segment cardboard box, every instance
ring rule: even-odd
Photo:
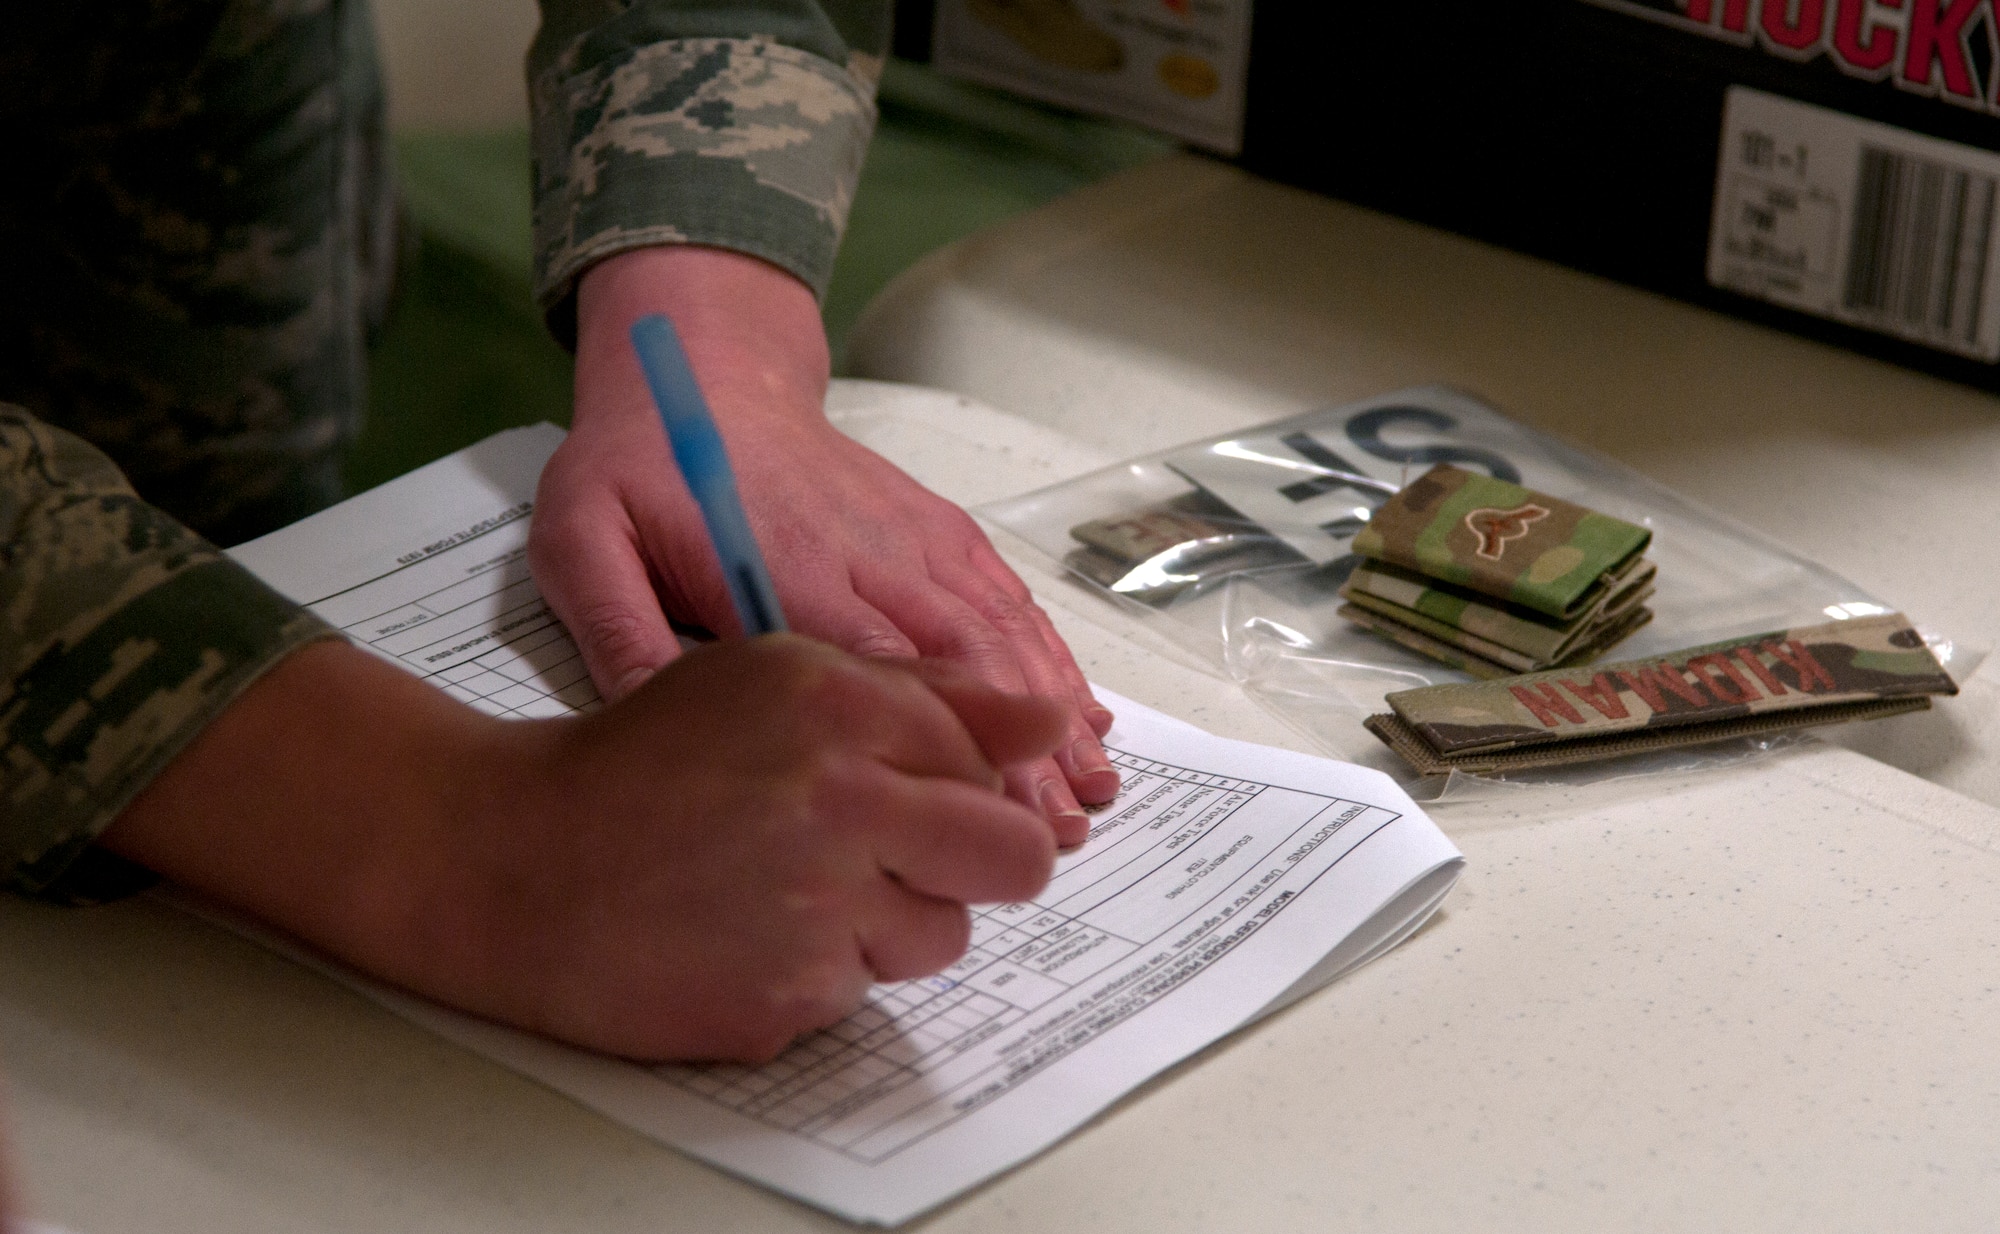
[[[1301,4],[1265,0],[1252,15],[1239,162],[1249,170],[1992,390],[2000,386],[2000,0],[1432,0],[1428,3]],[[1170,0],[1103,0],[1129,13]]]

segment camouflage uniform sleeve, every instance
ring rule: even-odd
[[[65,894],[93,839],[182,747],[259,675],[296,647],[334,632],[169,517],[138,499],[115,466],[94,448],[16,408],[0,405],[0,845],[6,885],[28,893]]]
[[[780,265],[823,294],[875,118],[874,95],[889,40],[891,4],[880,0],[542,0],[542,25],[528,59],[533,116],[537,290],[552,329],[567,346],[574,342],[574,282],[590,264],[626,249],[658,244],[696,243],[748,253]]]

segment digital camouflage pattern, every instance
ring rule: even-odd
[[[574,282],[589,264],[620,251],[660,243],[699,243],[745,252],[772,261],[823,294],[875,119],[874,95],[889,44],[891,4],[884,0],[740,0],[736,3],[644,0],[625,5],[577,0],[543,0],[544,25],[529,56],[534,108],[535,228],[538,293],[559,338],[574,339]]]
[[[364,336],[385,307],[397,251],[380,82],[366,0],[110,0],[104,3],[11,5],[0,19],[0,134],[9,162],[0,197],[0,399],[27,407],[0,414],[0,516],[7,520],[0,588],[1,843],[11,885],[47,889],[117,810],[248,682],[297,644],[327,633],[180,525],[223,544],[265,533],[339,497],[338,450],[357,431],[364,402]],[[559,333],[583,264],[633,245],[686,240],[757,254],[823,288],[873,120],[872,94],[889,34],[889,4],[848,0],[546,0],[533,60],[540,285]]]
[[[1587,646],[1600,651],[1608,646],[1604,634],[1615,627],[1631,632],[1630,616],[1652,593],[1655,568],[1642,558],[1635,558],[1623,575],[1600,590],[1599,598],[1568,623],[1436,582],[1386,563],[1363,562],[1352,571],[1340,594],[1352,604],[1463,647],[1520,673],[1570,663]]]
[[[298,646],[335,631],[271,590],[195,534],[136,497],[111,460],[74,436],[41,423],[20,409],[0,406],[0,688],[0,866],[10,887],[45,892],[129,800],[206,724],[262,672]]]
[[[1351,544],[1355,553],[1567,621],[1595,604],[1609,576],[1617,578],[1651,541],[1648,529],[1522,486],[1442,463],[1406,485],[1379,507]]]
[[[391,270],[393,202],[368,8],[355,0],[116,0],[112,3],[9,5],[0,20],[0,139],[9,159],[0,204],[0,396],[92,442],[112,457],[146,498],[217,542],[230,543],[280,526],[339,497],[338,448],[357,430],[364,403],[364,329],[382,310]]]
[[[365,400],[365,332],[385,311],[396,251],[394,194],[370,15],[365,0],[116,0],[98,5],[12,5],[0,19],[0,134],[10,161],[0,198],[0,395],[104,448],[148,498],[218,543],[234,543],[285,524],[340,497],[338,451],[358,431]],[[687,240],[757,254],[823,290],[874,119],[872,96],[890,33],[886,1],[543,0],[543,27],[533,52],[538,282],[559,337],[573,339],[573,282],[588,262],[637,245]]]
[[[1900,613],[1748,635],[1652,658],[1581,670],[1563,669],[1475,683],[1439,685],[1387,695],[1393,716],[1371,718],[1370,727],[1390,741],[1388,729],[1415,739],[1436,758],[1448,761],[1513,749],[1644,735],[1682,743],[1712,739],[1698,729],[1742,730],[1745,721],[1776,727],[1821,723],[1866,704],[1887,704],[1956,693],[1956,687],[1915,630]]]

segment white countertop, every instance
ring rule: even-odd
[[[1439,919],[1390,956],[1176,1068],[1056,1148],[909,1228],[942,1231],[1446,1230],[1984,1229],[2000,1193],[2000,1059],[1991,1028],[1999,1014],[2000,812],[1849,751],[1819,744],[1729,771],[1466,802],[1436,811],[1469,863]],[[0,899],[0,1056],[10,1073],[16,1146],[37,1213],[86,1234],[146,1232],[829,1230],[842,1223],[678,1156],[400,1021],[325,979],[148,900],[77,912]],[[980,501],[1101,462],[1105,452],[938,394],[846,385],[833,398],[844,424],[959,501]],[[1147,632],[1022,562],[1093,678],[1138,700],[1229,735],[1302,748],[1297,737],[1223,681],[1152,647]]]

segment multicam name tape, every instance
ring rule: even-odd
[[[1699,744],[1751,733],[1879,716],[1928,706],[1930,696],[1956,694],[1956,687],[1905,616],[1890,614],[1752,635],[1642,660],[1402,691],[1386,697],[1394,713],[1369,717],[1368,728],[1426,774],[1535,767],[1601,759],[1642,750]]]

